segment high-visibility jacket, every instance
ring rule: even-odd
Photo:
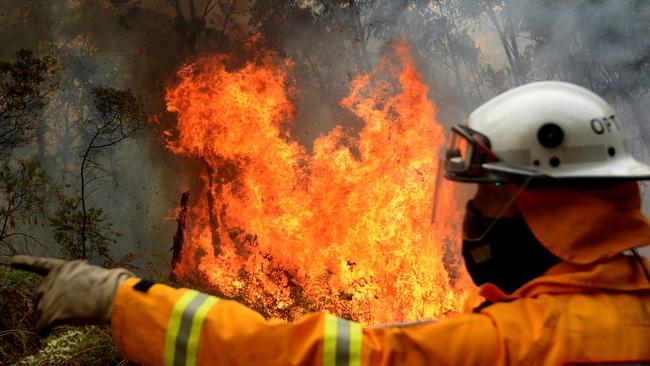
[[[118,348],[127,359],[150,365],[489,365],[559,365],[650,364],[650,285],[637,259],[620,255],[601,264],[582,266],[560,263],[544,275],[526,284],[512,295],[506,295],[490,284],[482,288],[482,295],[495,303],[478,311],[433,323],[422,323],[404,326],[367,327],[324,313],[309,314],[294,322],[267,320],[257,313],[233,301],[221,300],[189,289],[177,289],[132,278],[122,283],[116,295],[112,320],[113,337]],[[645,261],[645,266],[650,269],[650,262]]]

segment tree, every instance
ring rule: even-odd
[[[99,87],[92,90],[93,101],[96,111],[95,115],[87,120],[84,129],[87,135],[88,142],[83,152],[80,168],[80,199],[82,215],[82,223],[80,233],[81,256],[86,259],[87,249],[86,244],[89,238],[92,239],[92,227],[93,211],[88,209],[88,186],[94,181],[110,175],[110,171],[102,166],[99,160],[104,152],[126,139],[134,135],[144,118],[142,108],[130,91],[122,91],[107,87]]]
[[[462,6],[467,16],[479,22],[486,18],[497,35],[508,64],[512,83],[518,85],[525,83],[528,77],[530,56],[526,49],[522,49],[521,44],[526,44],[525,39],[528,35],[525,31],[524,19],[521,18],[522,9],[526,7],[530,2],[526,1],[498,0],[481,0],[477,1],[469,0],[462,0]],[[540,17],[548,17],[545,15],[540,15]]]
[[[59,207],[54,216],[49,219],[54,229],[56,238],[68,256],[84,259],[90,259],[95,252],[108,257],[115,233],[101,209],[91,207],[90,200],[94,183],[113,174],[113,172],[103,164],[102,157],[116,145],[133,136],[141,125],[144,118],[142,107],[130,91],[117,90],[109,87],[93,88],[92,93],[94,110],[81,127],[85,136],[81,151],[81,162],[79,168],[79,197],[68,198],[62,193],[58,194]]]
[[[117,242],[115,238],[120,235],[112,229],[112,224],[108,222],[105,214],[101,208],[89,208],[84,211],[82,208],[82,202],[80,197],[69,197],[57,190],[57,195],[58,207],[54,214],[49,219],[54,232],[54,238],[60,246],[63,253],[67,257],[84,259],[93,257],[94,252],[105,257],[109,257],[111,246]]]
[[[32,141],[44,103],[45,90],[44,83],[52,74],[54,62],[50,57],[35,57],[32,51],[21,49],[16,53],[14,62],[0,62],[0,158],[4,159],[8,157],[14,149],[28,144]]]
[[[216,34],[218,38],[218,48],[223,47],[224,41],[229,38],[226,33],[229,26],[232,22],[235,15],[242,12],[237,9],[239,1],[235,0],[165,0],[174,9],[175,17],[175,27],[178,34],[185,40],[191,54],[195,54],[198,49],[199,38],[206,33]],[[211,28],[210,23],[216,22],[216,18],[220,18],[220,24],[214,24]]]
[[[2,205],[0,209],[0,251],[6,254],[12,255],[17,253],[17,247],[16,240],[22,239],[24,243],[41,243],[38,239],[30,234],[28,228],[38,223],[37,214],[42,213],[46,197],[47,179],[37,156],[26,160],[19,160],[13,164],[8,161],[4,162],[0,168],[0,194],[2,198]]]

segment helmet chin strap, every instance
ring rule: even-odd
[[[501,219],[506,211],[509,209],[526,187],[533,178],[533,176],[529,176],[520,187],[499,212],[495,218],[493,219],[491,223],[481,235],[477,238],[468,238],[471,240],[483,240],[493,227],[499,219]]]
[[[638,248],[632,248],[631,251],[633,255],[636,259],[643,269],[645,276],[649,284],[650,284],[650,274],[648,270],[644,264],[640,254],[637,249]]]

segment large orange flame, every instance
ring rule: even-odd
[[[288,96],[288,64],[275,65],[270,56],[236,70],[227,70],[223,56],[205,57],[181,69],[178,74],[179,81],[166,95],[168,109],[178,115],[178,136],[167,142],[169,148],[177,153],[202,159],[206,162],[205,190],[199,197],[195,196],[188,214],[188,224],[181,262],[176,271],[179,276],[199,274],[222,292],[268,315],[292,319],[308,311],[324,309],[366,323],[400,321],[444,316],[457,310],[463,297],[465,282],[460,280],[454,221],[459,218],[449,185],[434,204],[434,196],[442,183],[439,172],[439,150],[444,141],[443,127],[435,120],[435,107],[427,98],[428,88],[423,84],[406,45],[398,43],[383,57],[374,71],[353,80],[350,93],[341,103],[365,124],[357,136],[340,126],[315,140],[312,153],[293,140],[287,127],[291,122],[295,108]],[[431,222],[435,208],[436,220]]]

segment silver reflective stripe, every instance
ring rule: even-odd
[[[188,304],[182,315],[179,329],[176,340],[175,349],[174,366],[181,366],[186,364],[187,352],[187,344],[192,328],[192,324],[194,316],[197,310],[209,296],[200,292],[195,299]]]
[[[323,354],[323,366],[360,366],[361,360],[362,328],[359,324],[327,314],[325,318],[324,331]]]
[[[218,302],[218,298],[211,296],[192,290],[187,290],[177,301],[173,308],[170,320],[167,329],[163,359],[164,366],[178,366],[185,365],[192,366],[196,365],[199,343],[204,321],[207,315],[214,305]]]
[[[336,365],[348,365],[350,353],[350,328],[347,320],[337,318],[337,326],[336,349]]]

